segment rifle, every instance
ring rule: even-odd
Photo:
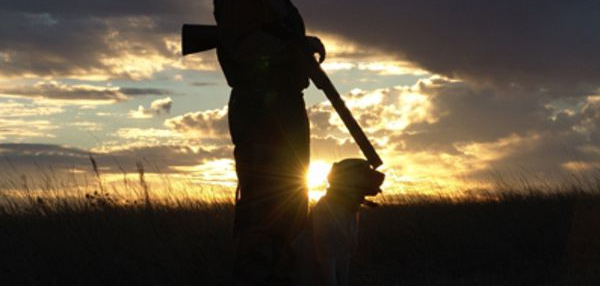
[[[314,59],[313,55],[302,53],[306,56],[306,60],[308,67],[309,77],[318,89],[323,91],[342,120],[353,138],[367,159],[367,160],[374,170],[383,164],[383,163],[373,146],[345,104],[339,93],[327,75],[318,62]],[[182,53],[184,56],[189,54],[201,52],[217,48],[219,44],[218,33],[218,27],[213,25],[198,25],[184,24],[182,30]]]

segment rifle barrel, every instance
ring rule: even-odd
[[[309,75],[314,84],[325,93],[325,94],[349,131],[351,135],[365,156],[370,165],[375,169],[383,164],[383,163],[370,141],[347,107],[341,96],[325,72],[315,60],[311,56],[310,60]]]

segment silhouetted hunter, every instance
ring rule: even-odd
[[[306,220],[308,209],[308,201],[305,175],[309,162],[309,125],[302,92],[309,84],[307,69],[300,51],[309,47],[324,57],[324,48],[317,38],[306,38],[304,23],[297,10],[289,0],[214,0],[214,15],[219,27],[218,58],[228,82],[232,89],[229,104],[229,121],[231,137],[235,146],[234,153],[239,184],[235,211],[234,232],[237,243],[234,277],[239,285],[265,285],[269,283],[275,270],[289,248],[289,243],[301,230]]]
[[[239,184],[236,195],[236,207],[234,229],[237,244],[234,274],[237,285],[285,285],[285,277],[278,277],[280,262],[289,252],[290,241],[303,229],[307,219],[308,203],[305,175],[309,161],[309,128],[302,90],[308,86],[310,77],[316,87],[324,92],[366,157],[369,165],[374,169],[381,165],[382,161],[323,70],[319,64],[325,57],[325,49],[318,37],[306,37],[303,21],[297,10],[289,0],[214,0],[215,16],[218,26],[184,24],[182,31],[182,54],[186,55],[216,48],[221,66],[232,90],[229,105],[229,120],[231,136],[235,147],[234,154]],[[319,53],[319,63],[313,57]]]

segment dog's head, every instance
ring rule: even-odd
[[[345,159],[334,164],[327,178],[330,186],[328,192],[345,193],[339,195],[352,196],[356,196],[364,200],[364,196],[375,196],[381,192],[381,186],[386,175],[371,168],[371,167],[367,161],[362,159]]]

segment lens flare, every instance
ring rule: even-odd
[[[327,176],[331,168],[331,164],[329,164],[321,160],[317,160],[310,163],[309,169],[307,173],[306,179],[309,190],[309,197],[311,201],[316,201],[322,196],[323,196],[327,187]]]

